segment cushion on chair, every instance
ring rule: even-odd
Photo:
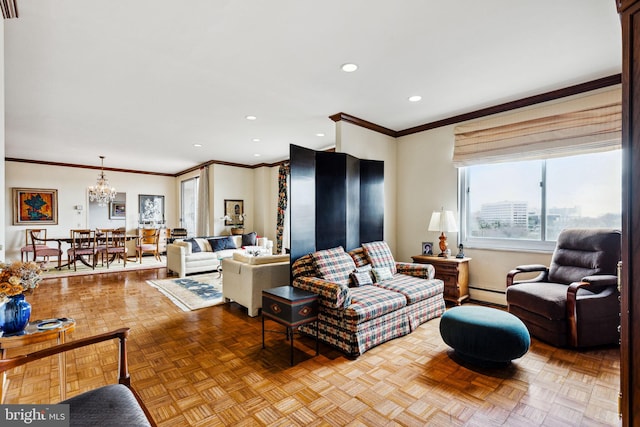
[[[126,386],[119,384],[115,384],[88,391],[59,403],[70,404],[70,426],[151,426],[131,390]]]
[[[315,266],[313,259],[312,254],[308,254],[299,258],[293,263],[291,269],[293,278],[300,277],[313,277],[317,274]]]
[[[390,268],[388,267],[374,267],[372,270],[374,278],[376,283],[379,283],[387,280],[391,280],[393,277],[393,275]]]
[[[199,245],[194,238],[189,238],[191,239],[185,239],[184,242],[187,242],[191,244],[191,252],[194,253],[201,252],[201,249]]]
[[[320,277],[328,281],[334,282],[343,285],[349,285],[350,273],[354,271],[356,267],[354,262],[350,255],[345,252],[341,245],[340,247],[314,252],[312,255],[316,269]]]
[[[211,239],[208,239],[209,244],[211,247],[212,252],[216,252],[228,249],[236,249],[236,246],[233,240],[230,236],[226,236],[228,237],[223,237]]]
[[[559,235],[549,269],[549,281],[567,284],[580,281],[583,277],[600,274],[615,274],[620,255],[620,232],[615,230],[589,229],[565,229]]]
[[[356,267],[370,266],[369,261],[363,248],[362,247],[358,247],[358,248],[352,250],[348,252],[350,256],[351,256],[355,263]]]
[[[396,274],[397,272],[394,258],[387,243],[383,241],[376,242],[362,243],[363,249],[369,261],[374,268],[385,267],[389,267],[392,274]]]
[[[535,283],[522,283],[508,287],[506,291],[509,306],[518,306],[533,311],[534,306],[537,314],[545,318],[552,320],[566,319],[566,297],[568,286],[563,284],[555,283],[537,282]]]
[[[256,246],[257,244],[257,233],[255,232],[250,232],[252,233],[242,234],[242,246]]]
[[[370,271],[359,271],[357,270],[353,272],[352,271],[351,276],[352,282],[354,287],[369,285],[373,285],[373,280]]]

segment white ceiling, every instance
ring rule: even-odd
[[[4,20],[5,58],[6,157],[99,166],[99,155],[106,156],[105,167],[176,173],[210,160],[248,164],[271,163],[286,159],[290,142],[318,150],[334,145],[334,123],[327,117],[341,111],[397,131],[482,108],[619,73],[621,69],[621,30],[614,0],[482,0],[435,1],[341,0],[131,0],[122,2],[75,0],[18,0],[19,19]],[[359,71],[347,74],[339,69],[346,61],[359,64]],[[421,102],[409,103],[407,97],[417,94],[423,97]],[[245,120],[246,115],[257,115],[256,121]]]

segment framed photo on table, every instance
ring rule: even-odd
[[[165,209],[164,204],[164,195],[139,195],[139,211],[140,223],[164,223],[164,213]]]
[[[433,242],[422,242],[422,254],[425,255],[433,255]]]
[[[57,189],[42,189],[20,188],[13,188],[13,225],[58,225],[58,198]]]

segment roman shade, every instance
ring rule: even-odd
[[[455,167],[520,160],[543,159],[612,150],[621,147],[621,104],[622,98],[620,86],[599,93],[527,109],[515,113],[460,125],[454,129],[455,141],[453,161]]]

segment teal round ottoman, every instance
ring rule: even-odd
[[[522,321],[510,313],[496,309],[480,306],[458,306],[448,310],[442,315],[440,323],[440,334],[445,343],[454,349],[456,354],[462,359],[470,363],[485,366],[501,366],[509,363],[514,359],[521,357],[528,351],[530,344],[530,334]]]

